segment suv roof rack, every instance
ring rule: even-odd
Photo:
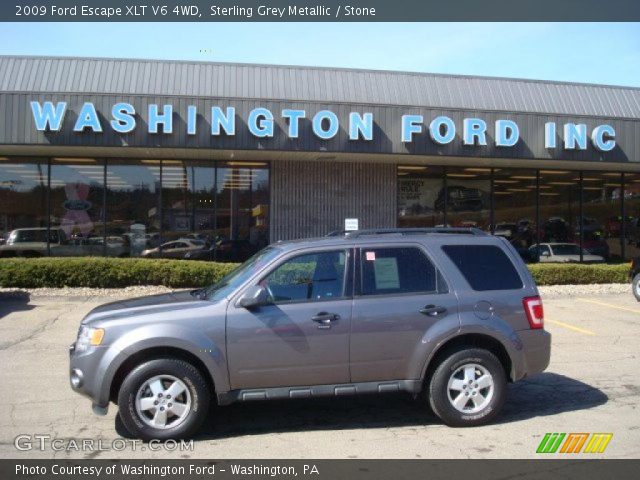
[[[434,227],[432,228],[395,228],[373,229],[368,229],[344,232],[344,236],[351,238],[357,238],[362,236],[371,235],[398,234],[403,235],[428,234],[462,234],[480,236],[484,236],[488,234],[477,228],[447,227]]]

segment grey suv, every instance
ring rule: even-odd
[[[73,389],[92,399],[95,413],[105,413],[110,402],[117,403],[121,420],[132,435],[144,439],[163,439],[192,436],[205,420],[212,398],[220,405],[246,401],[406,391],[423,398],[444,422],[455,427],[484,424],[496,416],[505,401],[506,384],[546,369],[550,356],[550,336],[543,328],[543,309],[534,281],[514,248],[503,238],[489,236],[475,229],[395,229],[353,232],[338,236],[276,243],[259,252],[217,284],[206,288],[120,301],[95,308],[82,321],[78,337],[70,349],[70,380]]]

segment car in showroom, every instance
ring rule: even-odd
[[[592,254],[586,249],[581,249],[579,245],[572,243],[549,242],[545,243],[535,244],[529,247],[529,256],[533,261],[537,261],[543,263],[605,263],[605,258],[599,255]]]
[[[116,403],[122,423],[132,436],[145,440],[191,437],[207,418],[211,402],[223,406],[237,402],[406,392],[420,399],[446,424],[459,427],[483,425],[495,418],[507,398],[507,384],[545,370],[550,360],[550,336],[544,328],[543,306],[535,282],[521,258],[505,238],[490,236],[477,229],[392,229],[355,231],[339,236],[274,243],[214,284],[204,288],[118,301],[92,309],[82,320],[77,337],[70,348],[70,382],[73,389],[91,399],[95,413],[106,414],[110,402]]]
[[[435,211],[444,211],[446,206],[447,210],[454,211],[479,211],[487,207],[487,194],[480,189],[470,187],[451,185],[446,188],[442,188],[439,192],[434,204]]]
[[[199,250],[191,250],[184,255],[184,258],[190,260],[199,260],[223,262],[243,262],[249,259],[257,251],[256,247],[247,240],[222,240],[217,243]]]
[[[205,243],[201,240],[183,238],[163,243],[157,247],[147,249],[142,251],[141,257],[146,258],[157,258],[182,259],[187,253],[201,250],[205,248]]]

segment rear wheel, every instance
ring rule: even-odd
[[[188,362],[171,358],[152,360],[142,364],[130,372],[122,383],[118,398],[119,414],[124,425],[129,432],[136,437],[144,440],[185,438],[191,436],[200,428],[206,417],[209,404],[209,389],[206,381],[200,371]]]
[[[493,353],[483,349],[471,348],[466,348],[461,350],[454,351],[439,364],[431,378],[428,391],[430,405],[436,415],[448,425],[460,427],[481,425],[490,421],[498,414],[504,403],[506,396],[506,377],[503,366]]]
[[[632,283],[632,287],[633,293],[637,301],[640,301],[640,272],[633,277]]]

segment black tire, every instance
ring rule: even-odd
[[[636,300],[640,302],[640,272],[633,277],[632,284],[632,290]]]
[[[146,441],[153,439],[159,440],[189,438],[196,433],[206,419],[210,401],[210,390],[207,382],[200,371],[188,362],[173,358],[162,358],[146,362],[133,369],[125,378],[119,390],[118,401],[119,415],[126,429],[135,437]],[[157,375],[168,375],[179,379],[187,388],[191,402],[191,408],[179,424],[165,428],[155,428],[144,421],[136,410],[136,395],[145,382]]]
[[[484,349],[467,347],[460,349],[454,350],[441,361],[431,377],[428,389],[429,403],[434,413],[447,425],[457,427],[467,427],[480,425],[488,423],[499,413],[506,399],[506,388],[507,380],[503,366],[494,354]],[[471,413],[464,413],[453,406],[449,398],[449,379],[462,367],[467,364],[476,364],[486,369],[493,379],[493,392],[490,400],[481,410]]]

